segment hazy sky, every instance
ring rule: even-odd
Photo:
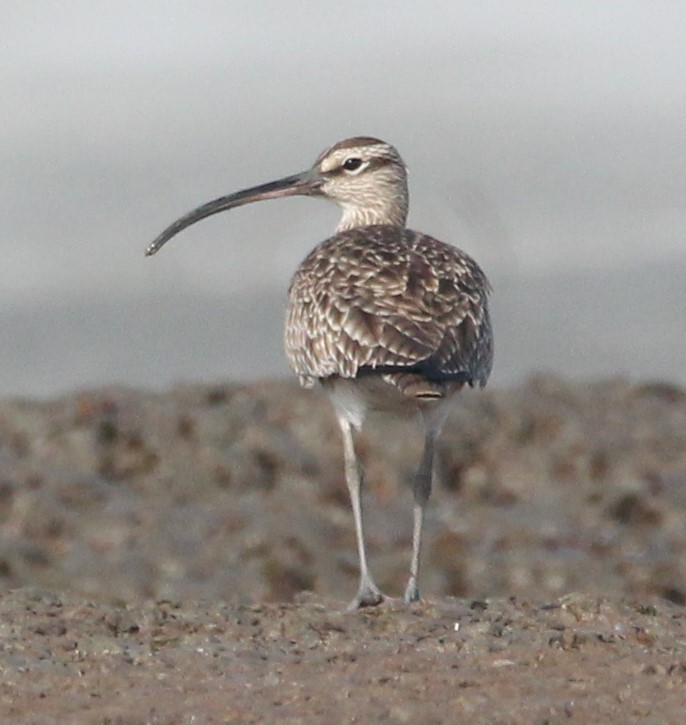
[[[206,221],[175,240],[157,257],[145,261],[141,251],[164,225],[197,204],[233,190],[301,170],[327,145],[354,134],[377,135],[397,145],[411,169],[411,225],[467,249],[480,261],[501,291],[497,323],[504,341],[500,373],[505,383],[541,365],[573,374],[652,373],[648,348],[637,367],[615,343],[599,352],[574,341],[579,358],[567,372],[568,352],[545,333],[555,319],[525,319],[541,309],[558,309],[559,300],[527,300],[527,285],[553,296],[555,276],[596,280],[577,302],[613,289],[611,320],[598,311],[598,338],[621,339],[616,330],[630,327],[646,346],[668,342],[654,374],[686,380],[681,370],[686,333],[673,309],[686,310],[686,299],[660,269],[686,276],[686,11],[682,2],[430,2],[403,7],[393,2],[59,2],[27,1],[2,4],[0,66],[3,109],[0,115],[1,208],[0,325],[0,393],[49,393],[78,385],[115,381],[149,384],[191,376],[269,374],[287,370],[278,350],[279,300],[298,261],[336,225],[336,209],[312,200],[287,200],[251,207]],[[199,334],[188,307],[207,322],[206,345],[177,354],[180,341]],[[643,307],[636,307],[635,290],[621,284],[647,268]],[[251,307],[268,298],[263,319],[275,318],[274,329],[251,318]],[[512,293],[522,306],[522,320],[507,317]],[[246,339],[229,343],[221,335],[252,328]],[[666,288],[676,293],[662,329]],[[637,330],[636,309],[645,311]]]

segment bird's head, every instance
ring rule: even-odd
[[[215,199],[191,211],[167,227],[146,249],[146,255],[153,255],[170,239],[189,226],[214,214],[253,202],[296,195],[323,197],[332,200],[344,210],[337,231],[374,224],[405,225],[408,206],[407,171],[404,163],[394,147],[378,139],[369,137],[354,137],[335,144],[322,153],[311,168],[303,172]]]

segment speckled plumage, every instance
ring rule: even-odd
[[[316,247],[300,265],[291,282],[286,319],[285,344],[288,360],[304,385],[311,385],[315,380],[336,376],[347,378],[379,371],[388,383],[407,391],[407,375],[402,375],[403,369],[429,382],[439,397],[442,383],[455,380],[483,386],[488,379],[492,362],[492,336],[487,301],[490,286],[480,267],[464,252],[423,234],[396,226],[376,225],[340,232]]]

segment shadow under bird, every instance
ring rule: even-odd
[[[369,410],[380,410],[400,414],[416,413],[425,435],[424,453],[413,480],[414,508],[413,547],[404,601],[419,601],[418,579],[424,512],[431,490],[435,442],[458,393],[465,384],[485,386],[492,367],[493,341],[487,298],[491,288],[483,271],[469,255],[429,236],[405,228],[408,207],[407,170],[396,148],[376,138],[356,137],[339,142],[322,153],[309,170],[216,199],[192,211],[171,224],[145,250],[151,256],[180,231],[208,216],[252,202],[294,195],[320,197],[335,201],[343,210],[335,235],[315,247],[295,272],[289,289],[285,333],[286,358],[305,387],[318,381],[331,398],[343,436],[345,473],[353,510],[360,567],[359,589],[348,609],[377,605],[387,598],[376,585],[368,567],[361,501],[362,475],[354,447],[353,430],[360,429]]]

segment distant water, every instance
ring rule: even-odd
[[[181,381],[250,380],[265,377],[290,375],[281,346],[284,291],[256,291],[251,295],[207,295],[179,292],[89,299],[64,297],[58,301],[4,308],[0,311],[0,396],[47,396],[79,388],[117,383],[159,389]],[[591,273],[496,280],[492,301],[496,338],[496,360],[491,385],[508,386],[537,371],[549,371],[574,379],[620,376],[632,379],[664,380],[686,385],[686,262],[650,266],[621,274]]]

